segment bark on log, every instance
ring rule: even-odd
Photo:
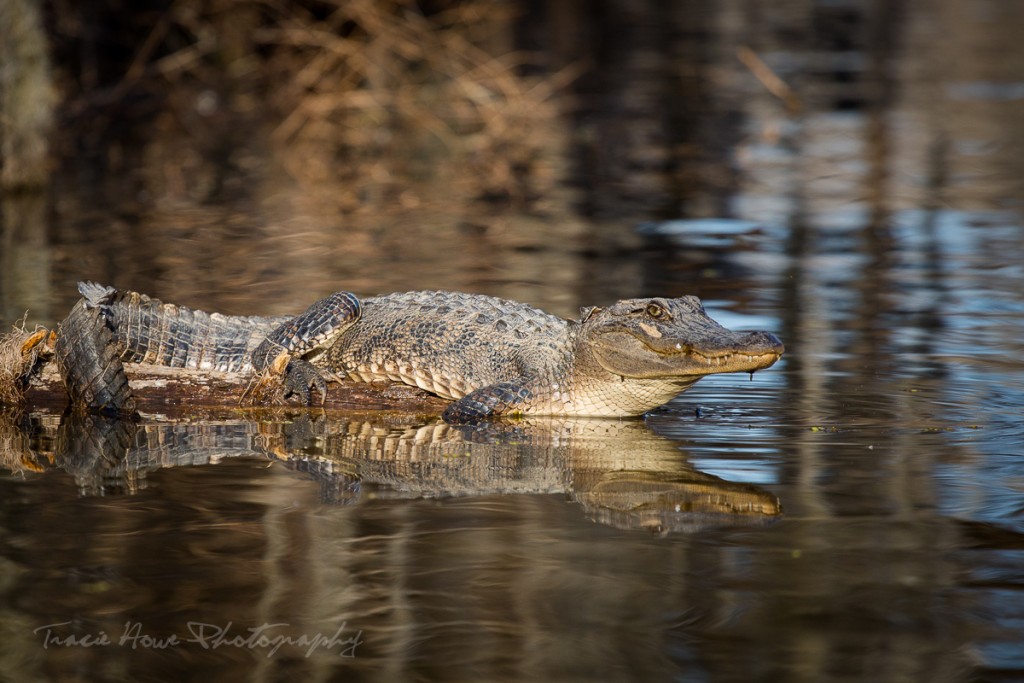
[[[262,407],[300,407],[294,400],[272,403],[245,403],[243,399],[250,388],[252,377],[226,373],[126,363],[125,367],[139,412],[182,412],[197,408]],[[415,387],[388,383],[345,382],[329,382],[327,396],[323,408],[341,410],[386,410],[439,415],[449,402]],[[68,404],[67,393],[54,364],[49,362],[33,379],[25,394],[25,407],[61,410]]]

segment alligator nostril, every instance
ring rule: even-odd
[[[781,340],[773,334],[766,331],[758,331],[747,334],[744,340],[744,346],[759,349],[765,352],[775,352],[781,355],[784,351],[784,346]]]

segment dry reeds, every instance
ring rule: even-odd
[[[486,0],[453,5],[453,9],[429,16],[421,14],[411,0],[374,1],[337,2],[329,17],[319,22],[296,20],[257,32],[256,40],[275,49],[274,61],[291,77],[273,99],[282,107],[282,117],[272,136],[287,151],[284,163],[294,177],[307,181],[343,177],[349,181],[348,204],[372,201],[374,192],[397,186],[406,181],[434,181],[434,186],[467,199],[497,200],[523,206],[541,194],[553,179],[551,156],[561,150],[551,131],[558,114],[554,96],[571,74],[545,80],[525,78],[519,74],[528,58],[501,45],[510,22],[506,7]]]
[[[432,4],[428,12],[412,0],[336,0],[282,3],[248,0],[209,4],[190,0],[177,0],[158,16],[112,12],[117,37],[139,32],[132,58],[107,66],[121,75],[117,82],[85,88],[69,108],[82,113],[144,92],[169,104],[148,136],[154,152],[186,170],[185,180],[169,179],[182,187],[217,185],[196,169],[195,156],[223,164],[223,150],[248,144],[264,163],[266,155],[306,192],[329,199],[341,211],[392,206],[415,207],[424,199],[464,202],[480,200],[523,206],[545,195],[555,185],[565,143],[558,121],[558,95],[575,75],[567,71],[550,77],[525,77],[530,56],[514,50],[512,7],[497,0],[450,0]],[[181,144],[166,134],[176,126],[184,128],[193,159],[179,159]],[[83,25],[73,30],[85,37],[107,28]]]
[[[26,375],[33,366],[38,355],[37,344],[29,344],[34,338],[37,343],[41,338],[39,329],[33,332],[26,331],[23,327],[17,326],[8,334],[0,335],[0,406],[18,406],[23,403]]]

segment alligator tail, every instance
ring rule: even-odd
[[[91,282],[80,282],[79,289],[87,305],[97,307],[111,332],[122,361],[175,367],[236,372],[251,370],[251,352],[280,321],[273,318],[229,316],[201,311],[166,303],[137,292],[125,291]]]
[[[92,411],[114,415],[130,415],[135,413],[135,403],[122,362],[117,352],[112,333],[97,306],[88,299],[83,299],[76,304],[66,319],[61,323],[54,350],[60,373],[71,399],[72,408],[76,411]]]

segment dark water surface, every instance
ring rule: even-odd
[[[173,302],[233,313],[283,313],[341,287],[361,293],[449,287],[521,299],[562,315],[624,297],[697,294],[712,316],[729,327],[775,330],[787,345],[783,361],[762,373],[710,377],[642,420],[533,420],[457,429],[420,414],[303,412],[148,415],[137,425],[32,412],[0,419],[0,680],[761,681],[1024,681],[1024,107],[1019,4],[904,2],[899,53],[786,44],[784,27],[766,24],[753,34],[762,59],[801,88],[805,108],[788,115],[735,58],[726,21],[705,56],[722,69],[701,72],[714,96],[694,102],[696,125],[730,134],[699,141],[711,166],[695,166],[672,219],[627,202],[622,219],[564,211],[522,215],[443,207],[358,218],[300,212],[281,220],[269,198],[256,219],[250,205],[195,206],[136,196],[119,209],[61,177],[55,198],[7,197],[4,220],[46,218],[35,242],[5,240],[0,320],[52,324],[71,308],[78,278],[140,289]],[[609,204],[622,185],[597,186],[584,205]]]

